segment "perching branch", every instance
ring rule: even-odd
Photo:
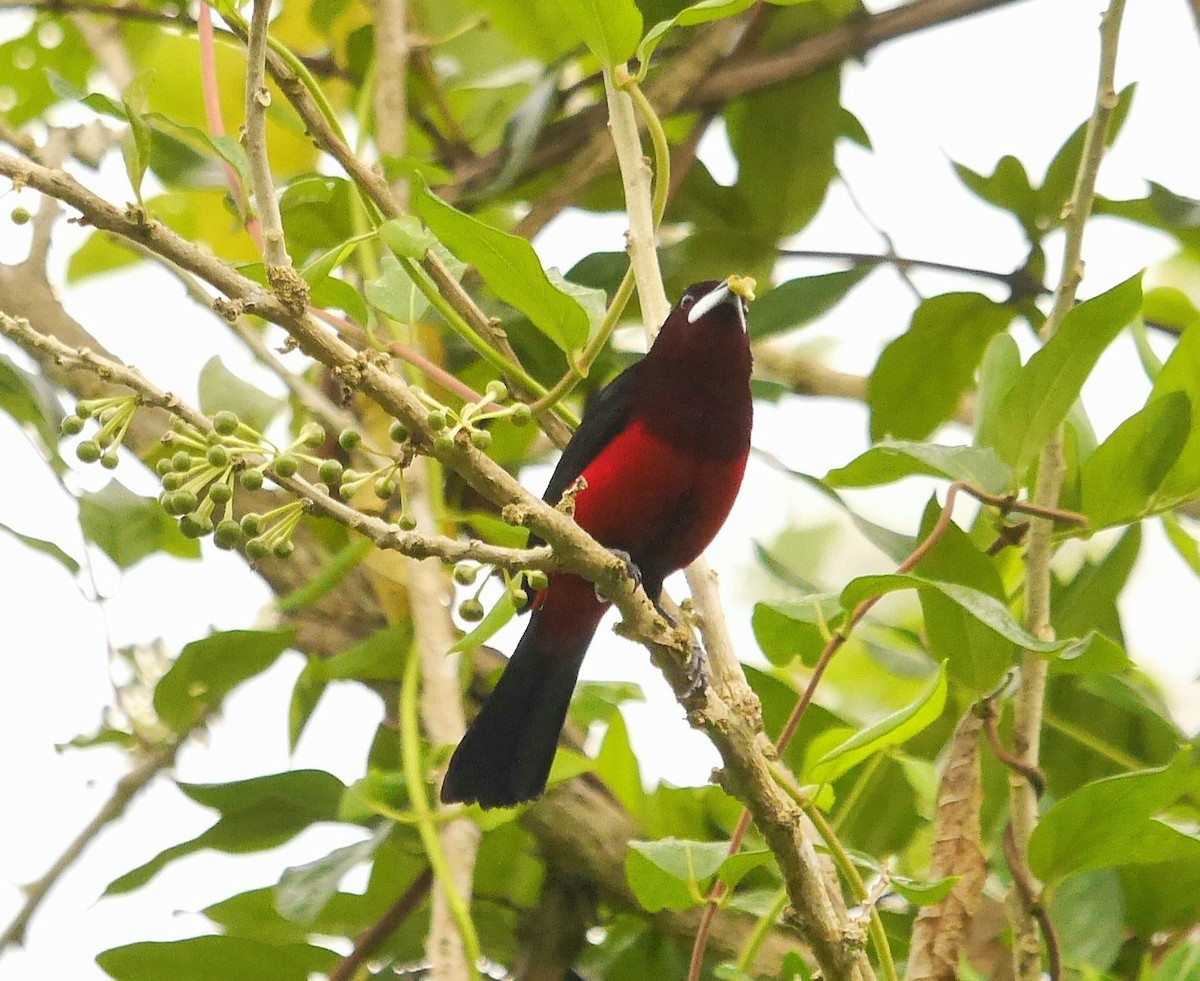
[[[1116,56],[1124,0],[1112,0],[1101,22],[1101,55],[1096,95],[1071,198],[1063,209],[1065,240],[1061,272],[1050,311],[1040,331],[1043,340],[1051,338],[1074,303],[1077,288],[1083,276],[1082,245],[1085,226],[1092,209],[1096,178],[1104,152],[1109,122],[1117,101],[1114,81]],[[1027,650],[1021,656],[1021,683],[1016,697],[1013,733],[1014,754],[1027,769],[1037,769],[1049,661]],[[1038,639],[1052,639],[1050,562],[1053,554],[1052,522],[1036,516],[1031,522],[1027,553],[1024,597],[1026,630]],[[1035,908],[1023,891],[1015,888],[1009,897],[1013,929],[1013,966],[1015,981],[1038,981],[1042,972]],[[1028,843],[1038,817],[1037,796],[1032,783],[1019,773],[1010,778],[1012,844],[1010,862],[1015,880],[1036,881],[1028,869]],[[1033,502],[1041,507],[1056,508],[1066,472],[1061,431],[1059,426],[1040,454]]]

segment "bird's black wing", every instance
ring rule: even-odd
[[[552,505],[558,505],[564,491],[628,424],[635,402],[634,396],[643,362],[639,360],[626,369],[588,403],[580,425],[565,448],[543,495],[543,500]]]

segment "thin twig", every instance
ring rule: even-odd
[[[429,891],[432,881],[432,871],[427,865],[406,889],[373,924],[356,937],[352,951],[342,959],[329,975],[329,981],[351,981],[368,958],[409,916]]]
[[[1075,302],[1076,290],[1083,276],[1082,245],[1085,227],[1093,206],[1096,178],[1105,149],[1109,122],[1117,102],[1114,79],[1117,47],[1125,0],[1112,0],[1101,22],[1101,51],[1096,94],[1071,198],[1062,212],[1065,238],[1061,271],[1050,311],[1039,333],[1045,341],[1052,337]],[[1029,769],[1037,769],[1049,661],[1034,652],[1024,651],[1021,658],[1021,682],[1016,696],[1013,734],[1014,754]],[[1044,640],[1052,638],[1050,565],[1054,547],[1052,521],[1036,517],[1031,522],[1026,558],[1025,599],[1025,627],[1031,635]],[[1013,931],[1013,970],[1016,981],[1036,981],[1041,975],[1041,958],[1032,908],[1018,892],[1010,900]],[[1010,779],[1010,801],[1014,862],[1028,872],[1028,844],[1038,817],[1037,795],[1026,777],[1014,774]],[[1066,471],[1060,426],[1041,451],[1033,503],[1042,507],[1056,508]]]
[[[254,0],[248,40],[245,91],[245,126],[242,142],[246,152],[254,197],[262,227],[263,252],[269,278],[275,287],[274,277],[281,275],[280,270],[291,270],[291,259],[287,252],[279,206],[273,183],[266,143],[266,110],[272,100],[265,79],[265,63],[269,17],[271,8],[271,0]]]

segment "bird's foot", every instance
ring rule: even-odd
[[[626,575],[633,580],[636,586],[641,586],[643,581],[641,571],[629,553],[621,549],[609,548],[609,552],[624,564]],[[597,586],[595,592],[597,600],[610,603],[611,599],[603,595],[599,586]]]
[[[697,645],[692,647],[688,661],[685,667],[685,673],[688,683],[684,697],[688,699],[695,698],[702,694],[708,685],[708,681],[705,670],[705,658],[702,648]]]

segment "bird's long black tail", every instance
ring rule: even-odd
[[[546,630],[545,610],[537,610],[498,682],[452,756],[441,789],[442,802],[477,802],[484,808],[512,806],[539,796],[544,790],[580,667],[597,623],[580,623],[568,632]]]

